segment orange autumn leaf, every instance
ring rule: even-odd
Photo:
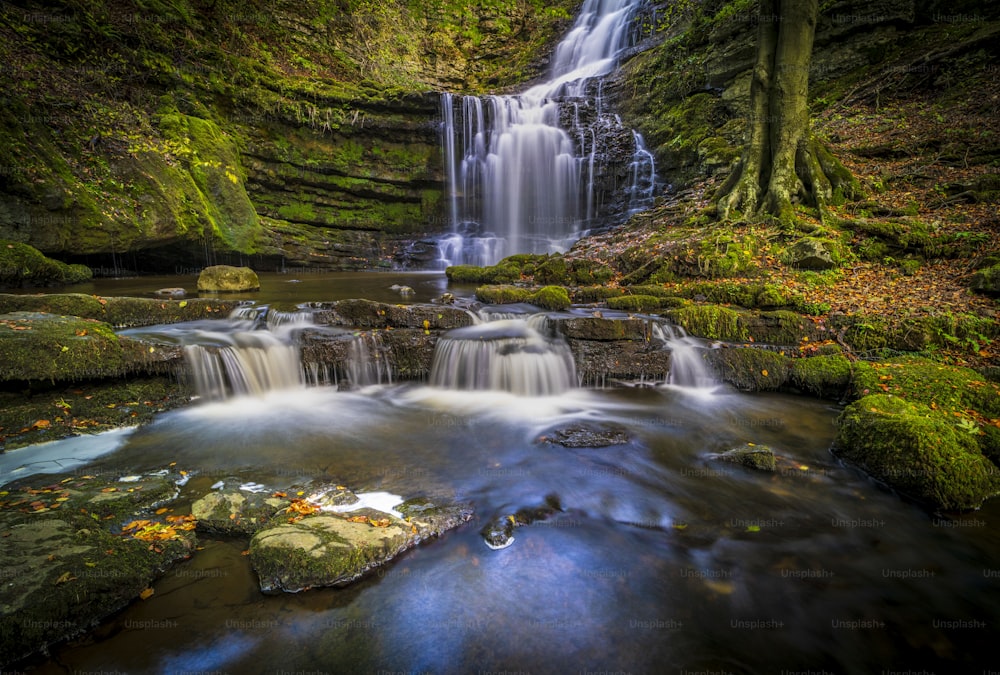
[[[154,594],[155,592],[153,588],[145,588],[139,595],[140,600],[146,600]]]

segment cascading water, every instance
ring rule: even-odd
[[[661,340],[671,352],[670,365],[667,383],[679,387],[705,389],[714,387],[718,382],[703,357],[705,347],[698,340],[687,335],[682,327],[674,325],[653,323],[652,331],[654,338]]]
[[[439,240],[439,263],[488,265],[514,253],[548,253],[565,251],[594,219],[596,211],[595,182],[598,140],[593,126],[580,123],[580,107],[595,108],[599,127],[614,124],[621,128],[620,120],[605,120],[600,93],[592,100],[586,96],[589,82],[612,71],[622,50],[627,46],[630,21],[643,0],[586,0],[574,27],[556,48],[550,80],[515,96],[461,97],[459,107],[450,93],[442,96],[443,133],[452,234]],[[634,150],[628,191],[630,212],[651,204],[656,182],[654,161],[638,133],[633,133]],[[559,101],[572,103],[572,115],[562,108]]]
[[[545,336],[522,319],[503,319],[479,324],[450,331],[439,340],[436,346],[430,376],[430,385],[461,390],[484,390],[503,391],[526,396],[546,396],[560,394],[576,386],[575,364],[568,345],[563,341]]]

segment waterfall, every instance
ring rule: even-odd
[[[183,344],[184,355],[197,392],[201,397],[212,400],[244,395],[261,395],[269,390],[303,388],[306,379],[299,350],[293,339],[295,330],[312,324],[312,315],[308,312],[277,312],[265,306],[250,305],[236,308],[226,321],[211,329],[197,328],[173,337]]]
[[[347,359],[344,365],[345,376],[352,386],[357,387],[380,384],[392,384],[393,380],[392,368],[379,334],[375,331],[359,333],[349,344]]]
[[[561,339],[548,338],[521,319],[506,319],[488,322],[450,331],[437,342],[431,369],[430,385],[461,390],[499,390],[527,396],[558,395],[576,386],[575,364],[568,345]]]
[[[586,0],[573,28],[556,48],[550,80],[514,96],[460,97],[458,104],[451,93],[442,94],[442,128],[448,190],[449,217],[452,233],[439,241],[439,265],[462,264],[489,265],[513,253],[549,253],[566,251],[595,219],[595,177],[598,173],[598,134],[580,120],[580,106],[595,109],[599,123],[604,119],[600,91],[593,102],[586,97],[589,82],[612,71],[622,50],[628,46],[629,23],[642,0]],[[632,184],[629,193],[629,211],[645,208],[652,200],[656,180],[652,154],[645,149],[640,135],[633,134]],[[560,101],[572,103],[572,115],[562,109]]]
[[[718,383],[708,366],[703,356],[704,347],[698,340],[687,335],[683,328],[669,324],[658,324],[654,323],[652,328],[653,336],[662,341],[671,350],[670,369],[667,382],[671,385],[688,388],[709,388],[714,386]]]

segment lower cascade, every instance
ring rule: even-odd
[[[667,383],[678,387],[697,388],[709,388],[719,383],[712,373],[703,357],[704,348],[698,340],[687,335],[682,327],[670,324],[654,324],[652,329],[654,337],[664,342],[665,346],[671,350],[670,370],[668,376]]]
[[[268,391],[304,387],[306,377],[301,362],[299,349],[291,337],[294,330],[311,324],[311,315],[307,313],[283,313],[271,312],[266,308],[252,307],[235,310],[226,325],[229,330],[197,330],[180,338],[184,346],[184,355],[198,395],[206,399],[217,400],[239,395],[261,395]]]
[[[567,344],[561,340],[546,337],[523,319],[504,319],[453,330],[441,338],[436,345],[430,376],[430,385],[461,390],[494,390],[529,396],[556,395],[575,387],[577,383],[574,360]]]

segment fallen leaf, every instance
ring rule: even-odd
[[[152,596],[156,592],[151,588],[147,588],[138,595],[141,600],[145,600]]]
[[[54,583],[54,585],[58,585],[72,581],[78,578],[72,574],[72,572],[67,571],[62,574]]]

